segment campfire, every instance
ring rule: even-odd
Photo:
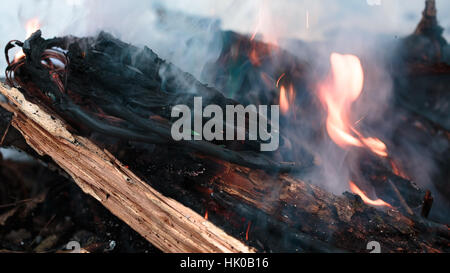
[[[377,57],[387,63],[382,68],[366,55],[332,49],[321,50],[303,46],[309,57],[305,58],[272,39],[258,39],[261,17],[255,32],[245,35],[230,31],[218,31],[222,45],[219,57],[207,66],[207,74],[202,81],[168,61],[162,59],[152,49],[127,43],[107,32],[88,37],[64,36],[45,40],[45,30],[36,18],[26,24],[26,41],[12,40],[5,47],[6,75],[0,90],[5,99],[0,102],[3,120],[1,146],[19,148],[56,171],[54,175],[73,182],[157,248],[165,252],[370,252],[369,242],[379,242],[383,252],[446,252],[450,251],[448,151],[450,140],[448,117],[450,66],[445,55],[449,48],[436,18],[435,1],[427,1],[422,20],[413,34],[397,40],[392,53]],[[382,106],[381,74],[392,82],[390,95]],[[17,214],[19,209],[11,210],[0,203],[0,224]],[[309,32],[311,15],[308,10],[306,18]],[[273,149],[261,149],[273,145]]]

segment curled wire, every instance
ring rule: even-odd
[[[69,59],[67,55],[63,52],[57,49],[47,49],[42,53],[40,62],[49,72],[51,78],[57,86],[61,93],[66,93],[67,80],[69,63]],[[9,42],[5,48],[5,56],[7,63],[7,67],[5,72],[6,82],[9,86],[18,88],[20,87],[24,87],[24,83],[20,78],[18,73],[20,68],[23,67],[26,61],[26,55],[20,56],[19,58],[15,57],[12,61],[9,56],[9,52],[12,48],[17,47],[23,47],[24,43],[17,40],[13,40]]]
[[[61,93],[66,94],[67,79],[69,63],[69,58],[65,53],[55,49],[46,49],[41,56],[41,64],[47,68],[53,81],[54,81]]]
[[[23,85],[21,81],[16,76],[18,71],[25,63],[25,58],[26,57],[22,56],[19,58],[14,58],[12,62],[11,61],[9,55],[9,50],[10,50],[15,47],[23,47],[23,42],[16,40],[12,40],[6,45],[5,50],[5,58],[7,63],[7,67],[5,71],[5,73],[6,83],[11,87],[18,87]]]

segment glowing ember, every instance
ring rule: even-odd
[[[280,81],[284,78],[285,74],[284,72],[278,79],[276,85],[277,89],[279,86]]]
[[[397,165],[392,159],[391,161],[391,166],[394,174],[407,180],[411,180],[410,179]]]
[[[39,27],[41,27],[38,19],[37,18],[33,18],[33,19],[28,20],[25,26],[26,30],[26,38],[28,38],[35,32],[41,28]],[[17,52],[14,58],[16,61],[24,57],[25,57],[25,55],[22,49],[18,52]]]
[[[246,241],[250,240],[249,239],[249,233],[251,226],[251,221],[249,221],[246,232]]]
[[[369,205],[376,206],[381,207],[379,206],[384,206],[392,208],[392,206],[384,201],[380,199],[374,200],[370,199],[363,191],[356,186],[354,182],[350,181],[349,184],[350,185],[350,189],[353,193],[358,195],[359,196],[360,196],[364,203],[368,204]]]
[[[254,47],[251,51],[249,55],[250,63],[251,61],[252,65],[256,67],[261,66],[261,64],[260,57],[259,57],[257,49]]]
[[[380,140],[376,138],[365,138],[355,129],[351,125],[350,118],[350,112],[352,104],[358,99],[362,92],[364,83],[364,75],[362,66],[360,61],[355,55],[344,55],[333,53],[331,56],[331,62],[332,74],[326,82],[319,85],[319,95],[322,101],[327,106],[328,114],[326,124],[327,130],[330,137],[335,143],[341,147],[353,146],[362,147],[366,147],[379,156],[386,157],[388,156],[386,145]]]

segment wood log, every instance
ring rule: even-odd
[[[255,170],[219,161],[216,166],[223,169],[209,181],[215,196],[225,192],[232,196],[256,207],[280,221],[286,223],[295,230],[308,235],[313,239],[325,242],[339,249],[357,252],[364,252],[369,238],[381,243],[384,252],[399,252],[403,251],[418,252],[442,251],[450,246],[450,235],[448,227],[423,220],[416,216],[405,215],[396,209],[387,209],[381,210],[365,205],[359,197],[349,193],[340,196],[336,196],[318,187],[286,174],[273,176],[259,170]],[[434,234],[436,238],[429,238],[430,233]],[[252,225],[257,228],[257,223]]]
[[[199,82],[191,75],[164,61],[148,48],[141,49],[121,41],[106,33],[100,33],[97,37],[77,38],[71,36],[46,40],[41,37],[41,32],[37,31],[21,45],[27,57],[10,63],[8,52],[15,44],[11,41],[5,49],[8,66],[6,70],[6,80],[9,85],[23,88],[31,101],[38,100],[56,113],[80,134],[96,132],[121,139],[153,144],[163,144],[182,147],[249,167],[284,171],[301,170],[311,165],[310,157],[304,156],[300,162],[287,162],[283,160],[275,160],[270,153],[260,153],[260,141],[219,141],[215,143],[207,141],[174,141],[171,132],[171,126],[174,119],[171,115],[171,108],[177,104],[189,105],[192,109],[194,97],[202,97],[203,105],[211,104],[220,105],[224,110],[226,105],[237,105],[237,102],[227,98],[220,92]],[[235,130],[234,126],[225,126],[224,131]],[[64,64],[62,68],[52,63],[51,58],[60,64]],[[51,48],[56,48],[67,50],[68,54]]]
[[[65,123],[38,106],[26,100],[20,91],[14,88],[9,88],[1,84],[0,92],[9,99],[10,104],[2,102],[2,107],[13,113],[12,125],[23,134],[28,144],[41,155],[48,155],[72,177],[82,190],[95,198],[111,211],[157,247],[166,252],[253,252],[254,250],[226,233],[193,211],[174,200],[164,196],[148,185],[130,171],[113,156],[108,152],[99,148],[88,139],[72,134],[66,129]]]

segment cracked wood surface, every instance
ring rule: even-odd
[[[86,138],[74,135],[67,130],[64,122],[37,105],[27,101],[19,90],[1,84],[0,91],[11,103],[2,102],[1,106],[14,114],[12,121],[12,125],[21,132],[29,145],[41,155],[48,155],[63,169],[70,175],[83,191],[97,199],[109,210],[129,225],[154,245],[163,251],[179,253],[186,252],[254,252],[254,250],[228,234],[192,210],[172,199],[164,196],[143,181],[129,170],[107,151],[102,150]]]

